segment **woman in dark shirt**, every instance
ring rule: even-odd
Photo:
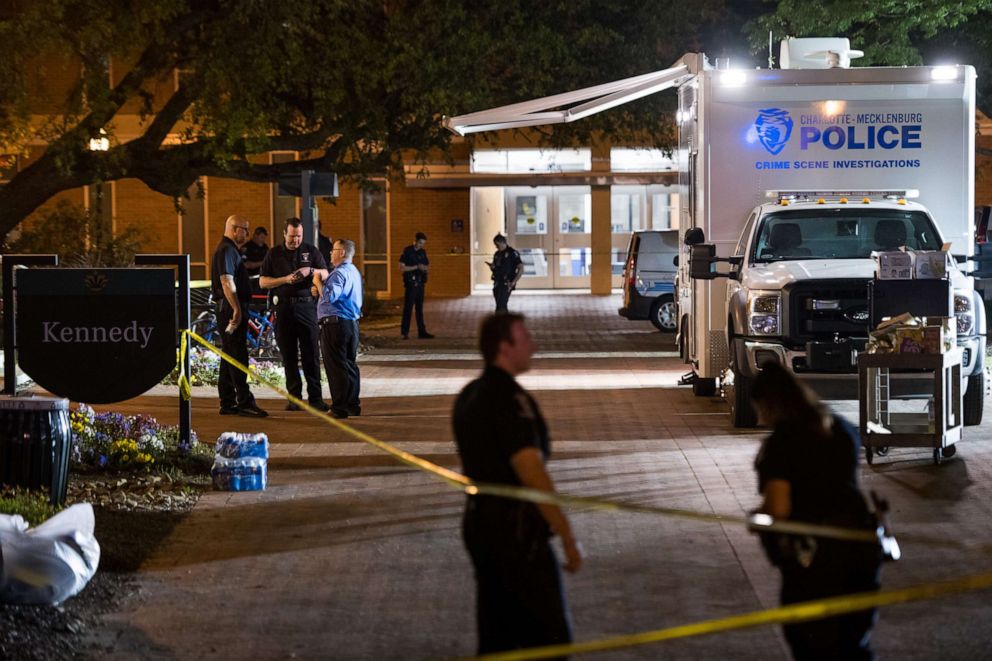
[[[861,439],[849,423],[827,411],[811,393],[780,365],[766,365],[754,382],[752,399],[760,420],[774,430],[763,443],[755,462],[763,503],[760,511],[776,519],[853,528],[874,529],[873,519],[857,484],[857,465]],[[771,561],[779,567],[782,575],[781,601],[783,605],[853,593],[879,590],[880,548],[869,543],[765,533],[762,540]],[[797,659],[874,659],[868,640],[877,613],[874,609],[783,626],[793,656]]]

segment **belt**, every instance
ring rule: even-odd
[[[336,316],[328,316],[321,318],[318,322],[318,326],[322,327],[328,324],[336,324],[340,322],[340,318]]]
[[[288,300],[292,302],[315,301],[317,300],[313,297],[308,295],[306,296],[294,296],[288,297],[282,300]]]

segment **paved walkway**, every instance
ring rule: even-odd
[[[268,402],[275,415],[263,421],[221,418],[208,392],[194,401],[194,426],[207,440],[228,429],[267,431],[272,442],[269,489],[252,493],[209,492],[139,574],[143,596],[125,612],[109,615],[103,641],[108,659],[330,659],[414,659],[459,657],[474,650],[473,582],[458,530],[462,496],[429,476],[403,466],[336,428]],[[762,433],[732,430],[721,400],[697,397],[674,385],[685,367],[672,353],[671,339],[644,322],[629,322],[617,316],[618,298],[575,295],[515,295],[510,306],[527,314],[543,352],[523,382],[533,390],[549,421],[555,443],[551,471],[562,492],[739,516],[757,505],[752,464]],[[589,555],[584,571],[566,579],[578,640],[633,633],[775,606],[777,583],[754,538],[741,528],[635,514],[578,510],[570,514]],[[475,296],[457,300],[427,301],[428,326],[438,339],[401,341],[396,328],[373,331],[375,349],[363,358],[363,417],[349,420],[354,428],[449,467],[457,467],[448,418],[454,393],[480,369],[472,349],[475,324],[491,305],[490,297]],[[992,448],[987,425],[971,431],[956,459],[934,468],[926,451],[900,450],[863,472],[863,484],[889,496],[901,531],[992,539]],[[882,657],[901,659],[988,659],[992,608],[985,593],[886,609],[875,634]],[[778,631],[765,627],[608,653],[590,659],[787,659]],[[905,559],[884,572],[886,587],[897,587],[989,569],[990,560],[950,550],[907,546]],[[175,399],[148,396],[114,407],[174,419]]]

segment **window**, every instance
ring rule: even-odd
[[[206,280],[209,276],[206,246],[206,207],[205,200],[206,182],[202,180],[191,186],[188,190],[189,200],[184,199],[184,213],[179,216],[181,252],[190,254],[190,276],[192,280]]]
[[[591,170],[591,149],[560,150],[509,149],[505,150],[475,150],[472,156],[471,171],[481,173],[546,173],[579,172]]]
[[[375,182],[381,187],[373,191],[362,190],[361,222],[362,232],[362,262],[366,291],[389,293],[389,251],[388,240],[389,230],[387,190],[385,179]]]
[[[611,148],[611,170],[615,172],[653,172],[672,171],[676,169],[676,164],[673,156],[666,156],[661,149]]]
[[[280,196],[278,192],[279,184],[275,182],[272,186],[272,222],[270,226],[270,246],[278,244],[284,228],[284,221],[289,218],[298,216],[297,203],[299,198],[295,196]],[[277,152],[270,154],[272,164],[290,162],[297,160],[296,152]],[[311,241],[309,236],[304,240]]]

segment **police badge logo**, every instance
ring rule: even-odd
[[[790,138],[793,126],[793,121],[787,110],[775,108],[759,109],[759,113],[754,123],[754,127],[761,145],[772,155],[778,155],[784,148]]]

